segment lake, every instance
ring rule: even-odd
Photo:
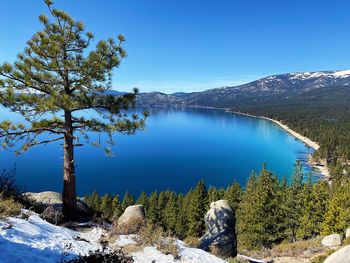
[[[130,136],[115,134],[116,143],[113,147],[114,157],[107,157],[103,150],[92,146],[78,147],[75,152],[76,158],[77,191],[79,195],[90,193],[95,190],[101,194],[110,193],[123,195],[126,190],[137,196],[142,190],[148,193],[152,191],[169,189],[179,192],[186,192],[189,188],[194,187],[200,179],[205,179],[208,186],[225,187],[235,181],[244,186],[251,172],[260,170],[263,162],[267,162],[267,167],[281,178],[285,176],[289,179],[293,171],[293,166],[297,159],[302,160],[306,171],[311,171],[305,160],[308,154],[313,153],[313,149],[309,148],[274,123],[261,119],[238,115],[219,110],[185,108],[187,109],[152,109],[145,130]],[[19,156],[9,151],[0,150],[0,169],[16,167],[16,176],[18,185],[25,186],[27,191],[43,191],[47,190],[62,191],[62,145],[58,143],[53,143],[45,146],[38,146]],[[19,120],[18,116],[8,112],[1,108],[0,120],[8,119]]]

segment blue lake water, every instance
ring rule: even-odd
[[[261,119],[232,114],[220,110],[200,109],[157,109],[151,111],[151,116],[147,121],[147,126],[145,130],[131,136],[115,134],[116,145],[113,146],[114,157],[107,157],[101,149],[92,146],[78,147],[75,152],[76,158],[77,191],[79,195],[97,190],[101,194],[105,193],[122,194],[127,190],[136,196],[142,191],[150,192],[156,190],[170,189],[179,192],[185,192],[192,187],[201,179],[205,179],[208,186],[225,187],[235,181],[244,186],[252,170],[259,171],[263,162],[267,163],[268,168],[281,178],[285,176],[289,178],[293,171],[293,166],[297,159],[301,159],[306,166],[305,157],[313,151],[274,123]],[[17,167],[17,183],[29,191],[62,190],[62,145],[58,143],[53,143],[45,146],[38,146],[19,156],[15,156],[13,152],[0,150],[0,169]],[[17,116],[0,108],[0,120],[8,119],[17,120]]]

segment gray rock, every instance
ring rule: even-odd
[[[141,205],[134,205],[126,208],[124,212],[120,217],[118,220],[118,225],[124,225],[122,224],[132,223],[138,221],[142,221],[146,219],[145,214],[144,207]]]
[[[333,249],[338,247],[341,246],[341,236],[338,234],[332,234],[323,238],[321,244],[322,242],[322,245]]]
[[[44,211],[41,216],[46,220],[52,223],[57,224],[61,224],[63,221],[63,217],[61,220],[62,210],[62,195],[57,192],[48,191],[36,193],[30,192],[23,194],[27,197],[38,203],[41,203],[44,207]],[[77,200],[76,217],[77,220],[86,221],[91,215],[91,210],[87,204],[81,200]]]
[[[42,212],[41,217],[45,220],[53,224],[57,225],[63,223],[64,219],[64,216],[62,212],[62,206],[59,204],[55,204],[57,205],[50,205]]]
[[[37,193],[29,192],[25,193],[25,196],[34,200],[35,202],[42,203],[42,204],[47,206],[57,204],[61,204],[62,202],[62,196],[60,193],[49,191],[44,191],[46,192],[41,192]]]
[[[334,253],[329,256],[324,262],[325,263],[350,263],[350,245],[349,245],[340,249]]]
[[[346,238],[350,238],[350,228],[348,228],[347,230],[346,228],[345,236]]]
[[[201,240],[200,248],[207,251],[214,253],[219,256],[226,257],[235,257],[237,254],[237,242],[235,230],[235,217],[234,213],[229,204],[227,200],[219,200],[211,203],[210,208],[205,216],[205,222],[207,226],[207,231]]]

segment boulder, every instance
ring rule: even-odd
[[[145,215],[145,211],[143,206],[141,205],[134,205],[126,208],[124,212],[119,218],[117,223],[120,225],[129,224],[127,223],[141,222],[145,220],[146,219]]]
[[[26,196],[36,202],[41,203],[46,206],[58,204],[61,204],[62,202],[62,195],[59,193],[50,191],[46,191],[44,192],[35,193],[29,192],[25,193],[25,197]]]
[[[348,238],[350,238],[350,228],[349,228],[347,229],[346,229],[345,233],[345,237]]]
[[[62,212],[62,205],[58,204],[54,204],[56,205],[51,205],[47,206],[43,212],[42,211],[41,217],[45,220],[53,224],[57,225],[62,224],[64,220],[64,216]]]
[[[321,244],[322,242],[322,245],[333,249],[338,247],[341,246],[341,236],[338,234],[332,234],[323,238]]]
[[[210,208],[207,212],[204,219],[207,226],[207,231],[203,237],[201,237],[201,241],[200,248],[204,250],[209,251],[219,256],[224,257],[235,257],[237,254],[237,242],[235,230],[235,217],[234,213],[229,204],[227,200],[219,200],[211,203]]]
[[[325,263],[350,263],[350,245],[349,245],[340,249],[334,253],[329,256],[324,262]]]
[[[49,222],[56,224],[61,224],[63,220],[62,213],[62,195],[57,192],[48,191],[44,191],[46,192],[41,192],[37,193],[29,192],[25,193],[25,196],[31,199],[35,202],[40,203],[44,206],[44,212],[42,213],[42,217]],[[76,216],[76,220],[85,221],[89,219],[92,215],[91,210],[87,204],[81,200],[77,200]]]

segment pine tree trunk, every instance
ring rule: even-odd
[[[63,198],[63,212],[64,216],[68,219],[74,219],[75,215],[76,205],[76,190],[75,173],[74,154],[73,133],[72,116],[70,111],[65,111],[65,125],[64,148],[64,175]]]

